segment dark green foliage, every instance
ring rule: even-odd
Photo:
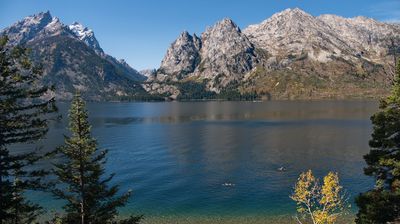
[[[112,224],[139,224],[142,219],[143,221],[143,215],[139,215],[141,216],[130,216],[129,218],[120,220],[115,220],[108,223]],[[65,224],[65,221],[63,221],[63,218],[60,214],[56,213],[52,219],[49,221],[44,222],[47,224],[61,224],[64,222]]]
[[[364,224],[384,224],[390,220],[392,221],[398,218],[400,201],[400,194],[394,194],[388,191],[372,190],[360,195],[356,200],[357,205],[358,205],[360,210],[357,216],[356,222]]]
[[[239,92],[238,88],[239,84],[237,82],[233,82],[227,86],[218,94],[214,92],[207,90],[206,85],[206,80],[202,81],[204,82],[184,81],[186,82],[170,83],[175,85],[179,88],[180,94],[177,99],[182,101],[189,100],[254,100],[260,97],[255,93],[247,93],[243,94]]]
[[[0,223],[31,223],[40,213],[40,206],[29,201],[23,195],[25,191],[31,189],[35,190],[44,187],[41,178],[47,173],[42,170],[36,170],[32,169],[32,165],[42,157],[33,148],[31,152],[19,154],[12,154],[9,150],[9,145],[20,143],[31,143],[44,137],[48,130],[48,116],[44,116],[56,111],[55,103],[53,99],[47,100],[41,98],[49,91],[48,87],[38,85],[38,80],[40,80],[42,75],[42,71],[40,67],[33,65],[29,59],[29,53],[27,49],[20,47],[15,47],[11,48],[7,46],[8,37],[1,37],[0,40]]]
[[[393,86],[391,95],[380,103],[380,111],[372,116],[371,120],[373,124],[373,131],[372,138],[369,143],[371,150],[368,154],[364,156],[366,162],[368,166],[365,169],[365,174],[376,178],[376,185],[375,189],[360,195],[357,200],[357,204],[360,208],[357,218],[357,223],[382,223],[391,222],[400,219],[400,129],[400,63],[397,68],[397,75]],[[385,213],[381,215],[380,211]]]
[[[143,219],[143,216],[131,216],[127,219],[125,219],[118,221],[117,221],[112,224],[139,224],[142,219]]]
[[[245,100],[243,101],[250,100],[254,100],[259,99],[259,97],[256,92],[250,93],[241,94],[238,89],[239,83],[235,81],[233,82],[232,82],[221,91],[218,95],[218,99],[231,100]]]
[[[114,100],[119,101],[139,101],[152,102],[165,101],[165,97],[167,96],[157,95],[153,95],[146,93],[140,94],[142,93],[137,93],[136,95],[130,96],[113,96],[109,98],[107,98],[109,102]]]
[[[214,99],[216,98],[216,94],[215,92],[207,91],[205,82],[200,83],[191,81],[185,81],[187,82],[182,82],[177,84],[178,87],[180,91],[180,95],[178,96],[178,100],[191,100],[210,99]]]
[[[61,162],[55,165],[55,174],[59,182],[54,188],[53,192],[56,197],[66,201],[64,208],[66,213],[63,219],[63,223],[89,223],[93,224],[104,223],[112,223],[118,213],[117,208],[125,205],[130,196],[130,192],[126,193],[121,196],[116,196],[118,192],[118,186],[108,186],[114,174],[104,178],[104,167],[107,151],[102,151],[98,150],[96,141],[91,135],[91,127],[88,121],[88,114],[85,108],[85,103],[81,98],[79,94],[76,94],[72,102],[69,114],[69,129],[71,133],[71,137],[65,137],[65,144],[59,148]]]

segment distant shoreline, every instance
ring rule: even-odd
[[[379,97],[367,97],[363,98],[359,97],[339,98],[309,98],[283,99],[280,98],[268,100],[237,100],[215,99],[201,99],[179,100],[153,100],[149,101],[143,100],[106,100],[102,101],[90,100],[86,100],[86,102],[95,103],[157,103],[172,102],[170,103],[177,102],[252,102],[256,103],[277,102],[307,102],[330,101],[378,101],[385,96]],[[72,102],[70,100],[56,100],[57,102],[66,103]]]

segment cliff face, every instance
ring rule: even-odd
[[[196,75],[202,78],[211,80],[209,84],[211,89],[217,92],[224,87],[234,80],[240,80],[247,73],[252,70],[257,62],[257,58],[253,44],[248,39],[241,31],[237,25],[231,19],[224,19],[205,31],[201,36],[203,45],[200,52],[201,57],[201,61],[196,71]]]
[[[201,35],[201,39],[195,35],[191,36],[186,32],[182,33],[167,51],[157,74],[157,81],[172,80],[177,81],[189,77],[193,77],[210,80],[208,84],[209,88],[217,92],[232,81],[241,79],[248,72],[257,64],[257,58],[253,44],[248,39],[241,31],[239,27],[230,19],[224,19],[208,29]]]
[[[387,49],[388,39],[394,37],[400,37],[400,31],[398,26],[379,22],[365,17],[345,18],[334,15],[322,15],[318,17],[314,17],[299,9],[289,9],[275,15],[259,24],[249,26],[244,32],[249,38],[253,42],[259,47],[268,50],[272,55],[287,54],[295,54],[307,53],[314,60],[322,62],[330,61],[334,57],[338,57],[355,62],[360,56],[378,63],[383,61]]]
[[[187,32],[183,32],[173,44],[170,47],[161,63],[160,69],[163,73],[172,75],[181,78],[188,74],[193,72],[198,65],[200,61],[200,57],[201,41],[195,34],[192,36]]]

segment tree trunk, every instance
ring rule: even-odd
[[[5,201],[4,203],[4,199],[2,199],[3,195],[2,187],[3,181],[2,183],[3,178],[2,178],[3,176],[2,171],[5,167],[2,166],[3,156],[2,157],[0,153],[0,204],[1,202],[0,207],[2,210],[0,212],[0,224],[4,223],[3,222],[3,218],[4,218],[3,216],[5,212],[6,211],[3,211],[4,206],[3,208]],[[2,149],[1,145],[0,148],[1,151],[0,152],[1,154]]]
[[[82,167],[83,165],[81,161],[80,167],[81,165],[80,170],[80,176],[81,198],[81,224],[84,224],[85,222],[85,203],[84,196],[85,198],[84,192],[84,188],[83,177],[84,173],[83,172],[83,167]]]
[[[1,184],[2,186],[2,175],[0,172],[0,201],[1,205],[0,205],[2,209],[3,205],[2,204],[4,203],[2,198],[3,196],[2,189]],[[0,211],[1,212],[0,214],[0,224],[4,223],[3,222],[3,214],[1,214],[2,213],[4,212]],[[2,159],[0,156],[0,164],[1,166],[1,161]],[[1,170],[3,168],[1,167],[0,167]]]
[[[85,202],[84,185],[84,162],[82,161],[83,159],[83,150],[81,145],[80,147],[80,173],[81,197],[81,224],[85,224]],[[79,139],[82,139],[81,123],[79,118],[78,120],[78,131]],[[78,113],[79,115],[80,108],[78,108]]]

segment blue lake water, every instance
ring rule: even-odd
[[[170,215],[193,216],[199,215],[210,216],[226,215],[230,216],[251,215],[290,215],[295,213],[295,205],[289,197],[298,174],[311,168],[319,178],[331,170],[339,173],[343,185],[351,197],[372,187],[374,182],[363,174],[364,161],[362,157],[369,151],[368,143],[372,129],[369,117],[379,108],[376,101],[273,101],[260,103],[254,102],[185,102],[151,103],[87,103],[94,134],[101,148],[109,149],[106,171],[116,173],[112,183],[119,183],[122,191],[133,190],[133,195],[127,206],[120,210],[122,214],[144,214],[148,216],[159,216]],[[67,134],[65,121],[53,124],[46,140],[40,143],[50,150],[63,142],[63,134]],[[46,194],[32,193],[30,197],[48,209],[58,210],[62,202],[54,201]],[[69,104],[63,103],[59,107],[65,119]],[[287,167],[286,173],[276,171],[281,166]],[[25,150],[25,145],[14,150]],[[45,161],[42,166],[51,167]],[[230,182],[235,186],[223,186]]]

